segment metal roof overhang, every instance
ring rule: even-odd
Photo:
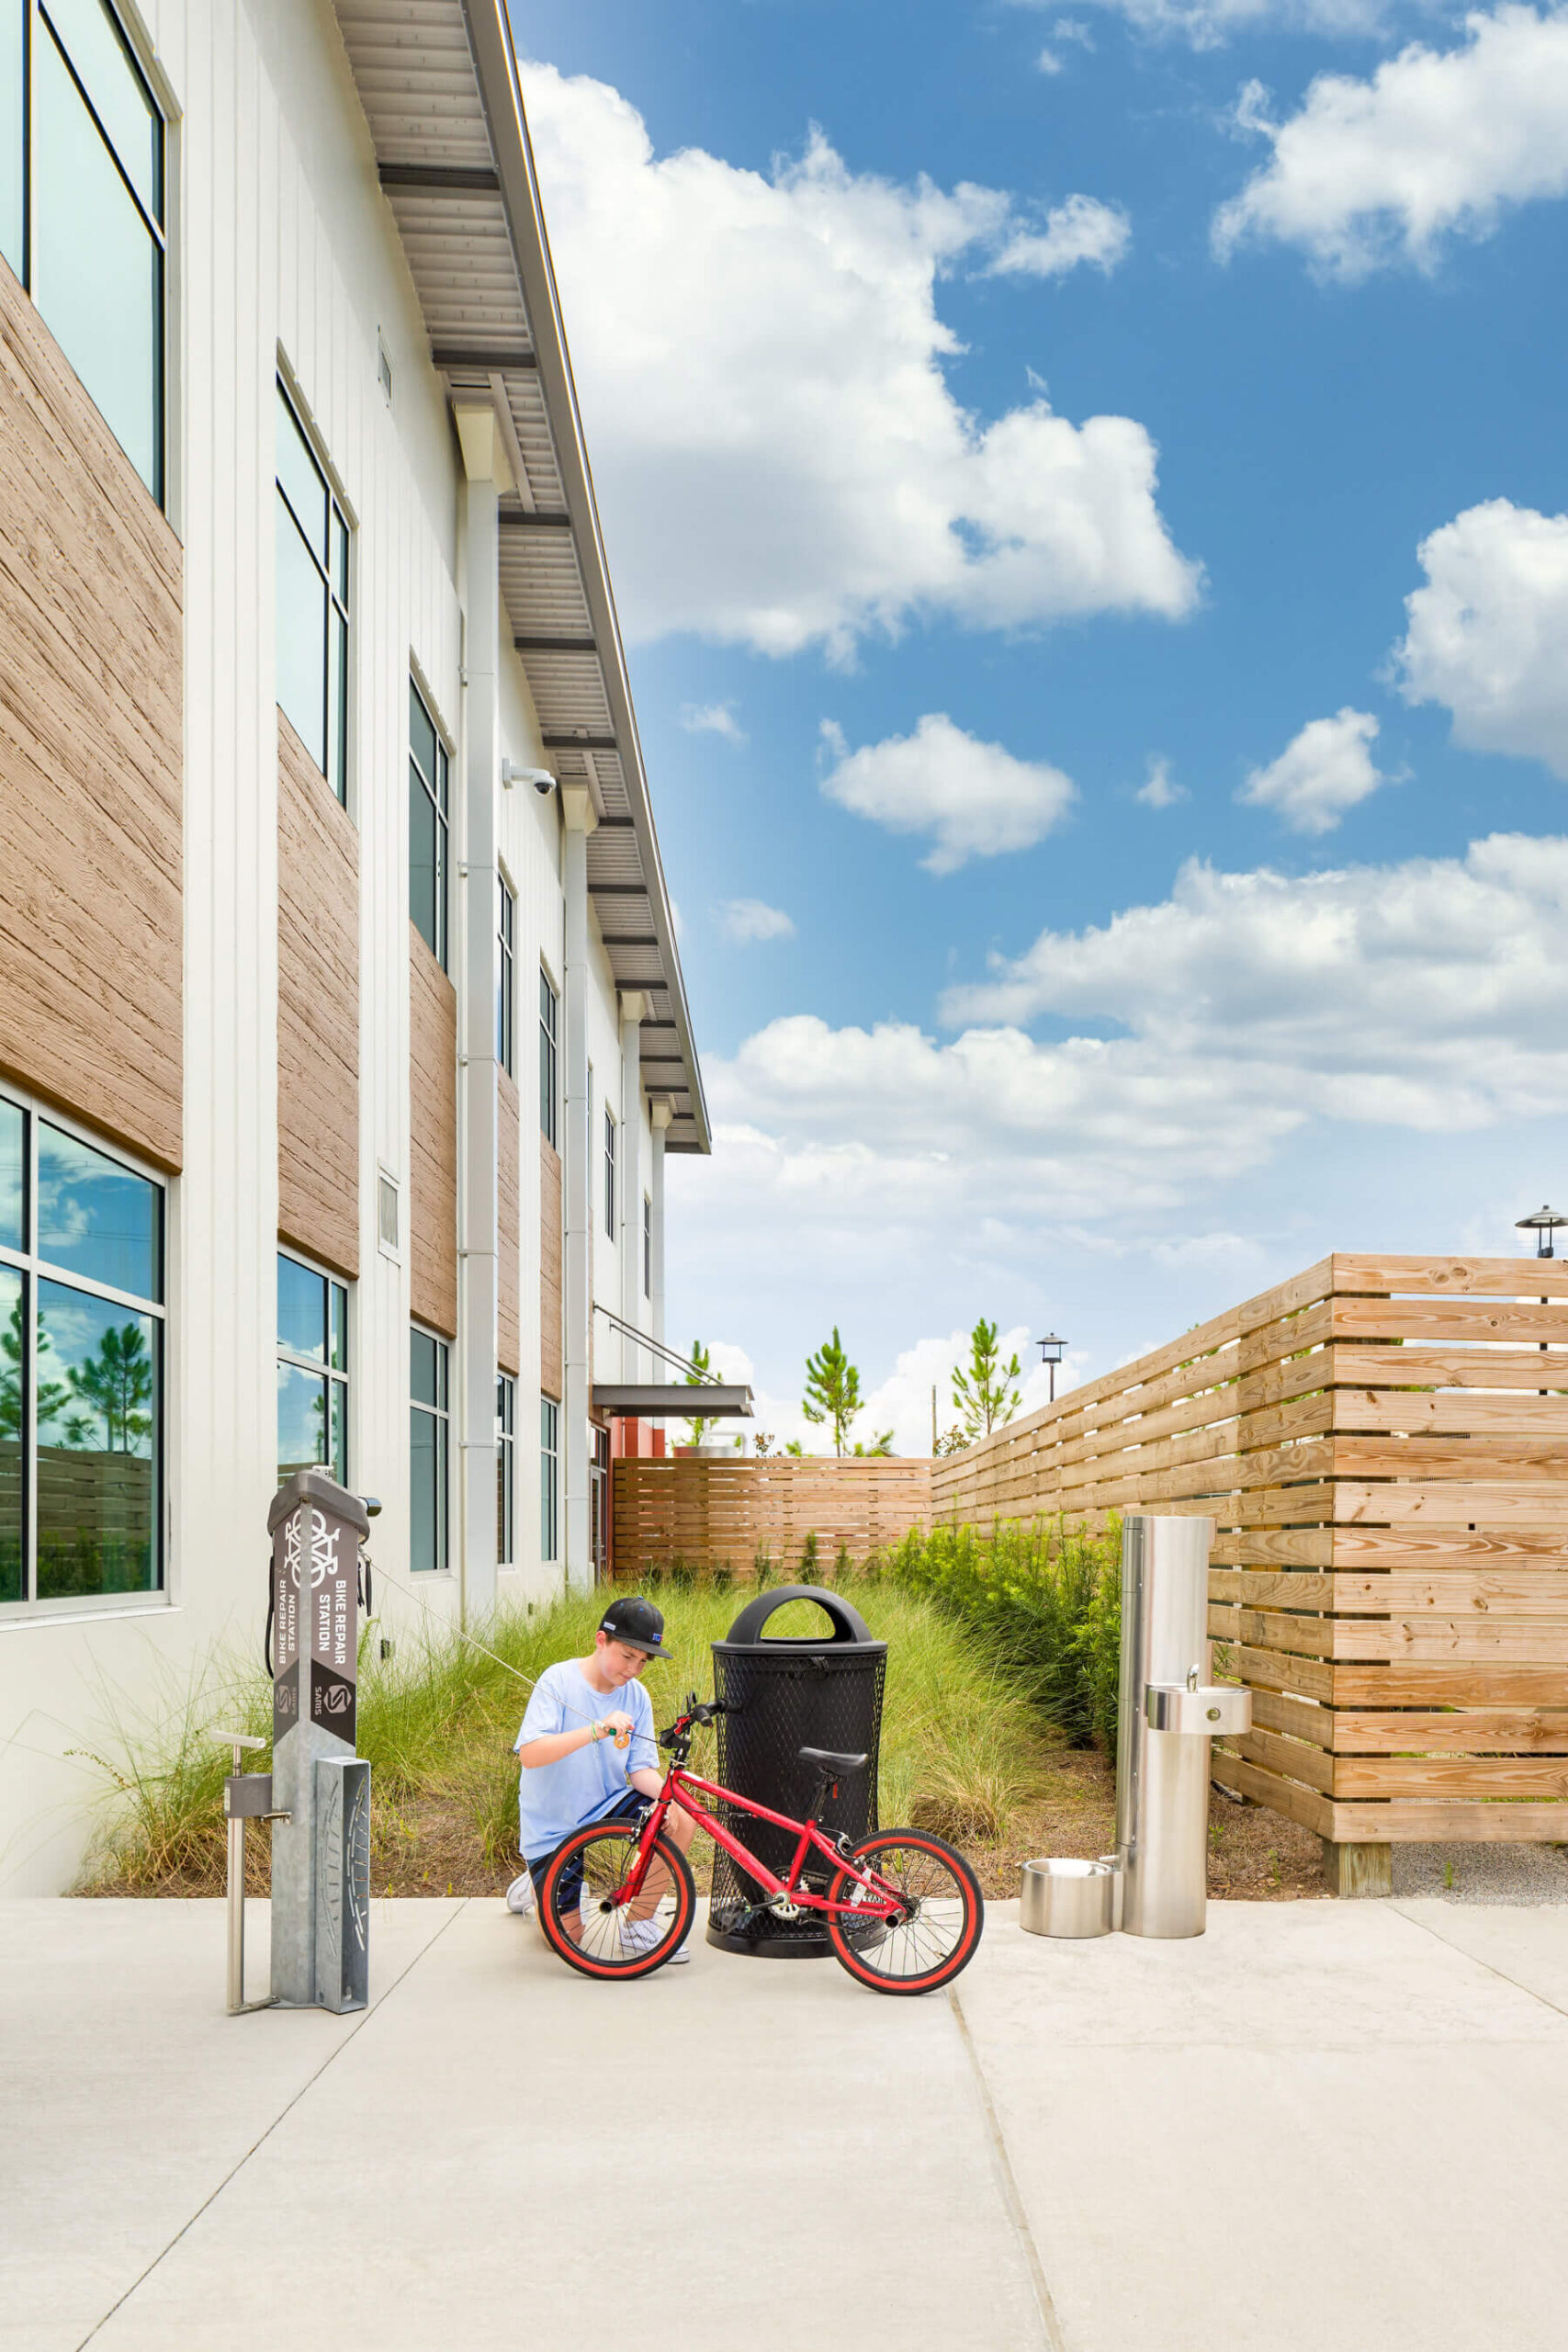
[[[753,1418],[752,1390],[747,1385],[649,1384],[594,1384],[592,1393],[593,1411],[611,1417],[705,1419]]]
[[[668,1150],[705,1153],[712,1148],[707,1114],[528,133],[506,0],[336,0],[336,13],[376,153],[380,186],[395,217],[431,342],[432,359],[453,396],[494,401],[518,486],[501,502],[500,591],[538,714],[549,763],[562,781],[586,785],[600,821],[588,844],[588,885],[617,988],[647,993],[642,1055],[645,1091],[671,1102]]]

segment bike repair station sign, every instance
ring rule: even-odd
[[[329,1482],[318,1480],[316,1494],[301,1494],[274,1530],[273,1564],[274,1670],[274,1744],[299,1722],[303,1707],[306,1720],[353,1747],[355,1739],[359,1528],[333,1510],[320,1491]]]

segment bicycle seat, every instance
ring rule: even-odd
[[[800,1760],[815,1767],[830,1777],[855,1773],[864,1768],[868,1761],[868,1753],[852,1754],[827,1751],[809,1747],[803,1747],[797,1751]]]

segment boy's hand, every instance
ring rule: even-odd
[[[600,1719],[604,1724],[614,1726],[615,1745],[623,1750],[628,1747],[634,1728],[633,1718],[625,1711],[611,1711]]]

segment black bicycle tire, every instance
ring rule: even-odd
[[[686,1857],[663,1831],[656,1838],[653,1850],[671,1871],[677,1891],[676,1924],[663,1944],[642,1960],[608,1966],[597,1965],[555,1925],[554,1896],[559,1874],[569,1861],[596,1842],[615,1836],[626,1843],[635,1842],[635,1826],[624,1821],[592,1823],[573,1833],[556,1849],[536,1898],[541,1929],[551,1950],[570,1966],[596,1982],[637,1981],[662,1966],[691,1931],[696,1905],[695,1882]]]
[[[923,1829],[896,1828],[876,1831],[860,1841],[852,1851],[853,1860],[874,1860],[876,1850],[897,1845],[915,1848],[939,1856],[951,1869],[968,1896],[966,1931],[955,1954],[919,1978],[898,1983],[883,1977],[861,1965],[842,1916],[829,1911],[826,1917],[827,1933],[836,1960],[857,1983],[880,1993],[896,1996],[912,1996],[941,1989],[952,1983],[975,1956],[984,1930],[985,1903],[977,1877],[964,1856],[944,1840]],[[841,1901],[849,1882],[847,1871],[840,1870],[828,1888],[829,1901]]]

